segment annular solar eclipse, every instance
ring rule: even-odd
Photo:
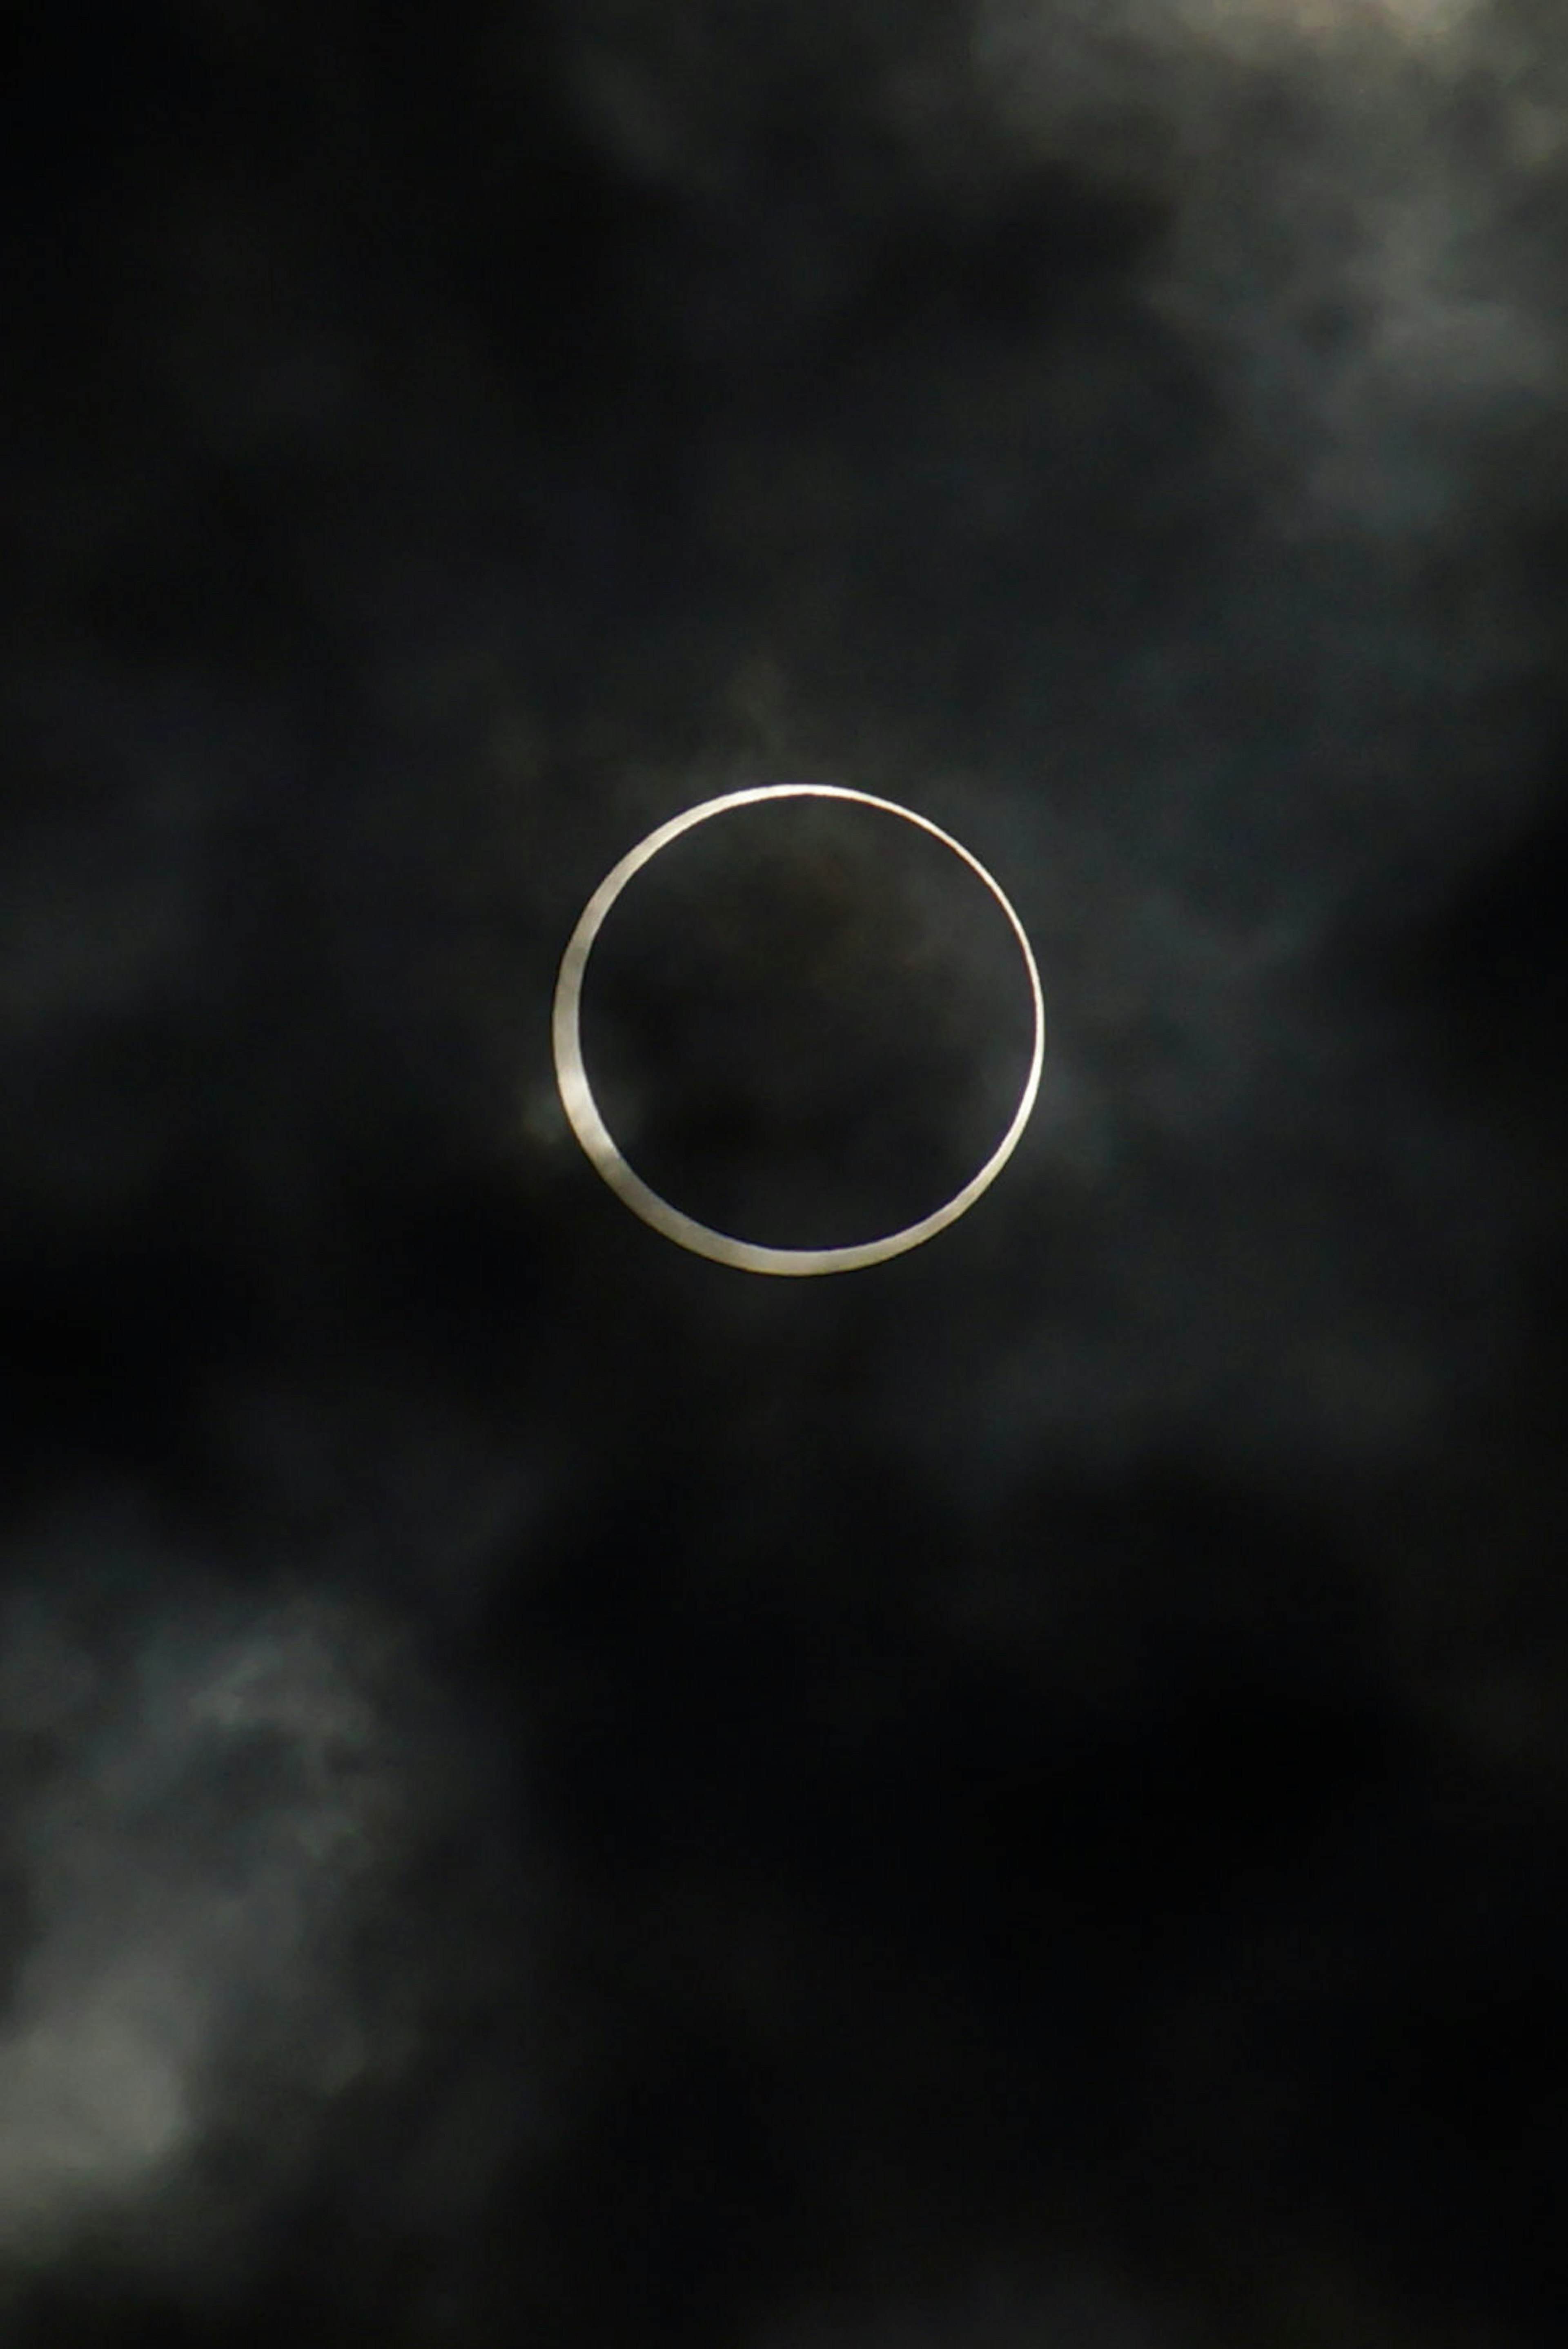
[[[844,786],[813,782],[790,782],[747,788],[702,802],[658,825],[620,859],[591,895],[566,946],[557,979],[552,1009],[552,1048],[557,1085],[568,1123],[592,1164],[620,1200],[654,1230],[696,1255],[735,1268],[766,1275],[808,1277],[867,1268],[917,1247],[958,1220],[995,1180],[1016,1148],[1034,1107],[1043,1067],[1045,1026],[1042,989],[1035,957],[1020,918],[998,883],[973,854],[930,819],[897,802]],[[1009,1125],[989,1157],[961,1188],[934,1211],[878,1238],[841,1247],[786,1247],[760,1245],[711,1227],[662,1198],[631,1166],[609,1131],[596,1102],[584,1061],[582,1035],[582,998],[590,957],[606,918],[629,883],[668,844],[702,823],[759,802],[795,797],[847,801],[886,812],[932,836],[963,862],[983,884],[1006,918],[1019,948],[1032,1005],[1033,1036],[1026,1076]]]

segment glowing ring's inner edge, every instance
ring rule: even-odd
[[[587,902],[562,956],[552,1008],[552,1040],[558,1090],[568,1122],[590,1162],[616,1195],[645,1223],[688,1251],[736,1268],[773,1275],[810,1276],[870,1268],[921,1245],[961,1217],[998,1175],[1015,1151],[1034,1107],[1043,1068],[1045,1029],[1043,995],[1036,959],[1021,921],[998,883],[973,854],[930,819],[887,799],[841,785],[793,783],[748,787],[697,804],[657,826],[615,864]],[[638,1175],[621,1153],[601,1115],[587,1076],[581,1039],[582,995],[591,950],[610,911],[630,881],[672,840],[723,812],[769,799],[814,796],[848,801],[893,813],[944,843],[980,878],[1002,910],[1021,950],[1031,994],[1035,1029],[1029,1069],[1014,1118],[992,1154],[959,1192],[930,1215],[877,1240],[832,1248],[785,1248],[747,1242],[716,1230],[671,1206]]]

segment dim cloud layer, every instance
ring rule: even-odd
[[[765,2331],[752,2349],[1179,2349],[1178,2336],[1166,2320],[1158,2320],[1117,2285],[1089,2271],[1042,2278],[997,2268],[979,2273],[967,2287],[935,2295],[926,2306],[900,2308],[896,2302],[850,2310],[814,2310]]]
[[[1262,1216],[1248,1265],[1223,1209],[1235,1174],[1283,1141],[1368,1172],[1464,1321],[1467,1299],[1492,1301],[1467,1324],[1472,1372],[1507,1358],[1509,1249],[1555,1211],[1500,1133],[1470,1131],[1424,1096],[1397,1030],[1373,1037],[1318,991],[1314,961],[1358,886],[1419,911],[1529,816],[1537,745],[1496,737],[1489,758],[1464,760],[1462,694],[1449,738],[1406,740],[1388,685],[1403,677],[1441,699],[1428,615],[1403,605],[1404,566],[1442,548],[1480,550],[1521,518],[1499,480],[1499,453],[1561,416],[1564,359],[1560,251],[1538,235],[1568,159],[1568,62],[1542,16],[1473,5],[1264,5],[1264,0],[1139,0],[1106,12],[1053,0],[988,0],[980,14],[979,61],[999,111],[1026,149],[1153,184],[1176,208],[1149,297],[1204,354],[1273,502],[1278,576],[1233,585],[1237,649],[1294,670],[1307,730],[1305,757],[1281,736],[1275,773],[1253,761],[1231,804],[1194,761],[1224,765],[1225,690],[1178,712],[1192,750],[1171,752],[1166,802],[1136,794],[1117,849],[1143,904],[1116,930],[1130,948],[1119,981],[1156,1003],[1180,1042],[1175,1056],[1130,1082],[1111,1052],[1073,1050],[1070,995],[1042,1109],[1047,1142],[1106,1164],[1155,1135],[1203,1167],[1217,1213],[1185,1248],[1182,1204],[1160,1202],[1152,1166],[1140,1230],[1129,1229],[1117,1288],[1129,1319],[1097,1353],[1091,1331],[1036,1333],[976,1411],[977,1425],[1058,1419],[1079,1442],[1188,1419],[1229,1428],[1243,1450],[1273,1441],[1350,1455],[1422,1436],[1460,1362],[1438,1329],[1399,1330],[1350,1195],[1329,1175],[1306,1215]],[[1529,672],[1542,650],[1503,584],[1438,651],[1472,688]],[[1235,817],[1268,912],[1239,927],[1202,902]],[[1291,550],[1315,544],[1361,549],[1336,581],[1345,628]],[[1381,734],[1385,755],[1335,814],[1337,771]],[[1288,102],[1260,120],[1253,105],[1272,75]],[[1270,840],[1255,812],[1273,800],[1284,816]],[[1351,573],[1360,560],[1377,586],[1359,605]],[[1299,1309],[1277,1310],[1294,1279]]]
[[[1568,139],[1568,59],[1527,16],[1488,10],[1481,0],[1327,0],[1300,8],[1263,0],[1138,0],[1107,10],[1060,0],[984,0],[977,45],[980,75],[1001,118],[1026,146],[1153,185],[1176,202],[1175,231],[1153,297],[1226,368],[1259,441],[1290,450],[1304,522],[1422,534],[1449,519],[1448,500],[1464,497],[1462,439],[1554,390],[1563,353],[1560,310],[1550,295],[1557,256],[1532,252],[1515,226],[1520,199],[1559,176]],[[1460,97],[1480,99],[1485,128],[1467,142],[1455,110]],[[1314,337],[1330,306],[1338,305],[1344,332]],[[1256,115],[1258,98],[1284,97],[1272,121]]]
[[[314,2116],[367,2067],[397,2059],[347,1986],[346,1942],[414,1836],[413,1753],[401,1749],[376,1691],[387,1679],[386,1637],[346,1605],[324,1598],[254,1599],[203,1586],[117,1505],[37,1528],[36,1575],[13,1586],[0,1629],[0,1735],[31,1791],[14,1813],[27,1934],[0,2032],[0,2260],[29,2266],[58,2256],[81,2236],[156,2210],[160,2223],[120,2237],[138,2262],[248,2255],[245,2213],[203,2243],[199,2204],[170,2205],[190,2187],[189,2164],[235,2095],[233,2063],[266,2069],[271,2118],[253,2190],[258,2201],[289,2183],[309,2154]]]
[[[1170,745],[1162,767],[1149,736],[1127,747],[1147,779],[1087,835],[1029,807],[1026,755],[1011,813],[1003,785],[987,861],[1038,874],[1027,913],[1062,1000],[1030,1154],[994,1200],[1029,1310],[966,1381],[967,1433],[951,1386],[939,1398],[945,1445],[993,1485],[1032,1456],[1043,1429],[1082,1453],[1193,1424],[1246,1449],[1270,1434],[1296,1457],[1349,1456],[1419,1439],[1455,1377],[1485,1381],[1512,1343],[1506,1259],[1547,1206],[1505,1141],[1457,1125],[1397,1072],[1398,1038],[1348,1053],[1313,984],[1314,956],[1358,885],[1412,864],[1428,900],[1530,812],[1503,777],[1424,760],[1418,740],[1342,818],[1313,809],[1315,750],[1332,764],[1334,710],[1352,741],[1388,678],[1428,657],[1420,625],[1392,592],[1340,638],[1292,548],[1347,536],[1391,562],[1517,519],[1486,455],[1557,405],[1563,357],[1553,254],[1520,218],[1568,157],[1568,70],[1531,44],[1530,16],[1464,0],[1073,4],[986,0],[973,52],[976,87],[1011,154],[1060,158],[1174,195],[1174,223],[1147,295],[1207,356],[1277,502],[1282,582],[1232,585],[1237,659],[1286,644],[1326,734],[1285,771],[1277,832],[1258,848],[1258,772],[1224,740],[1222,678],[1208,699],[1193,647],[1148,648],[1141,692]],[[328,1603],[105,1604],[108,1640],[87,1638],[55,1598],[10,1604],[0,1640],[0,1735],[46,1757],[23,1814],[21,1864],[33,1928],[0,2029],[0,2256],[47,2261],[87,2229],[172,2192],[223,2107],[225,2068],[242,2044],[261,2046],[294,2102],[279,2159],[304,2158],[315,2112],[377,2059],[334,1952],[404,1845],[410,1772],[391,1701],[375,1700],[376,1629]],[[36,902],[14,867],[0,978],[8,1007],[41,1026],[167,983],[198,893],[171,842],[194,843],[201,819],[162,785],[98,899],[63,918],[46,839]],[[1132,2316],[1099,2314],[811,2321],[766,2346],[1046,2341],[1068,2349],[1143,2349]],[[608,138],[640,142],[650,170],[684,169],[699,109],[667,62],[661,80],[601,9],[595,101]],[[1031,1260],[1042,1196],[1101,1223],[1104,1268],[1080,1319],[1066,1305],[1042,1324]],[[1367,1169],[1413,1258],[1464,1313],[1465,1348],[1389,1303],[1389,1253],[1363,1215]],[[1253,1218],[1228,1210],[1277,1143],[1292,1162],[1307,1143],[1356,1171],[1350,1187]],[[1534,657],[1526,626],[1500,593],[1469,647],[1472,684]],[[1260,73],[1286,75],[1291,130],[1274,142],[1250,112]],[[1451,133],[1450,97],[1466,75],[1484,92],[1490,132],[1478,148]],[[1229,900],[1228,842],[1238,811],[1253,825],[1244,855],[1264,914]],[[917,1435],[938,1412],[915,1362],[885,1407]],[[65,1548],[113,1558],[145,1537],[98,1525],[61,1535]],[[58,1135],[52,1180],[104,1156],[98,1128]],[[23,1578],[56,1593],[53,1555]]]

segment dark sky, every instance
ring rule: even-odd
[[[41,9],[4,145],[0,1281],[15,1386],[0,1499],[0,2319],[5,2349],[1556,2349],[1568,2327],[1568,38],[1549,0],[151,0],[107,20]],[[591,888],[652,824],[713,793],[793,778],[891,796],[954,832],[1002,880],[1035,940],[1048,1003],[1045,1084],[1018,1155],[964,1222],[895,1264],[829,1280],[765,1280],[686,1256],[631,1217],[577,1152],[553,1094],[549,1006],[559,956]],[[829,1241],[920,1210],[993,1131],[1023,1048],[982,897],[861,837],[709,827],[606,943],[599,1033],[611,1094],[679,1203]]]

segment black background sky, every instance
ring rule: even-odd
[[[5,516],[0,1278],[14,1373],[0,1567],[0,2330],[7,2345],[532,2343],[572,2349],[1533,2349],[1563,2338],[1568,1754],[1563,1379],[1568,670],[1568,45],[1547,1],[537,0],[533,6],[168,0],[102,21],[41,11],[9,77],[0,497]],[[682,1255],[623,1211],[564,1133],[548,1058],[555,963],[589,889],[650,824],[712,792],[805,776],[890,794],[951,827],[1002,877],[1037,943],[1051,1024],[1044,1090],[1019,1155],[965,1223],[897,1264],[829,1281],[757,1280]],[[887,1068],[840,1098],[912,1118],[990,982],[935,915],[913,963],[932,1033],[887,1011]],[[773,1064],[725,1145],[742,1196],[791,1093]],[[696,968],[735,943],[720,854],[682,916]],[[820,981],[892,936],[840,889]],[[665,1034],[675,1087],[701,1073],[674,990]],[[892,1171],[859,1122],[861,1205]],[[665,1141],[701,1174],[701,1120]]]

